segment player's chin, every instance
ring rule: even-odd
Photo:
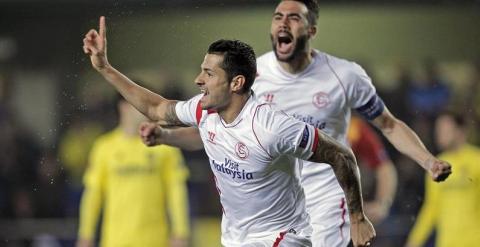
[[[289,62],[291,60],[293,52],[284,53],[277,51],[275,51],[275,54],[278,61],[285,62]]]
[[[204,110],[209,110],[211,109],[213,104],[207,100],[202,100],[200,103],[200,105],[203,111]]]

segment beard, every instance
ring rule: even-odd
[[[297,38],[296,41],[294,48],[290,55],[289,55],[285,58],[281,58],[278,53],[277,51],[277,47],[278,39],[276,41],[273,36],[273,35],[270,34],[271,42],[273,49],[273,50],[278,61],[285,62],[290,62],[296,59],[301,56],[304,51],[308,41],[308,34],[302,35]]]

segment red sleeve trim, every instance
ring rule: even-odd
[[[200,101],[199,101],[196,108],[196,119],[197,125],[199,125],[202,115],[202,110],[201,106]]]
[[[312,152],[315,152],[316,150],[317,149],[319,136],[318,131],[315,127],[314,129],[314,142],[312,148]]]

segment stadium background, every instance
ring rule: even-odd
[[[0,124],[11,123],[19,134],[9,138],[9,129],[4,128],[1,136],[0,169],[0,246],[28,246],[39,243],[71,245],[75,239],[77,219],[75,187],[78,187],[84,164],[83,159],[93,137],[114,125],[114,112],[110,101],[113,91],[91,68],[89,61],[80,48],[83,35],[91,28],[97,28],[99,15],[107,15],[110,62],[127,74],[146,82],[157,91],[185,99],[199,92],[193,82],[208,44],[219,38],[236,38],[250,43],[258,55],[270,50],[269,26],[276,1],[214,1],[162,1],[0,0]],[[430,148],[435,150],[429,127],[436,112],[430,113],[429,117],[406,101],[409,87],[425,79],[425,62],[432,61],[438,62],[439,76],[452,93],[447,106],[475,114],[475,105],[465,101],[470,95],[479,98],[480,67],[480,1],[321,1],[318,34],[314,41],[314,47],[337,56],[357,61],[370,72],[378,89],[394,113],[415,129]],[[211,183],[208,163],[201,152],[185,152],[191,175],[189,183],[193,237],[192,246],[218,246],[220,209],[215,189]],[[423,172],[412,162],[403,158],[389,148],[399,173],[399,187],[396,200],[390,217],[378,227],[378,246],[401,246],[412,224],[423,197]],[[13,202],[6,195],[9,190],[19,194],[19,202]],[[367,192],[369,187],[368,175],[363,175]],[[407,72],[411,79],[403,79]],[[472,139],[478,143],[478,139],[472,134]]]

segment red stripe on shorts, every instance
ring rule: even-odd
[[[278,247],[280,243],[284,238],[284,234],[285,236],[286,232],[280,232],[279,237],[277,237],[275,242],[274,243],[272,247]]]
[[[346,211],[345,204],[345,200],[343,197],[341,200],[340,207],[342,210],[342,222],[339,228],[340,228],[340,231],[342,239],[343,239],[343,233],[342,229],[345,224],[345,217]]]

